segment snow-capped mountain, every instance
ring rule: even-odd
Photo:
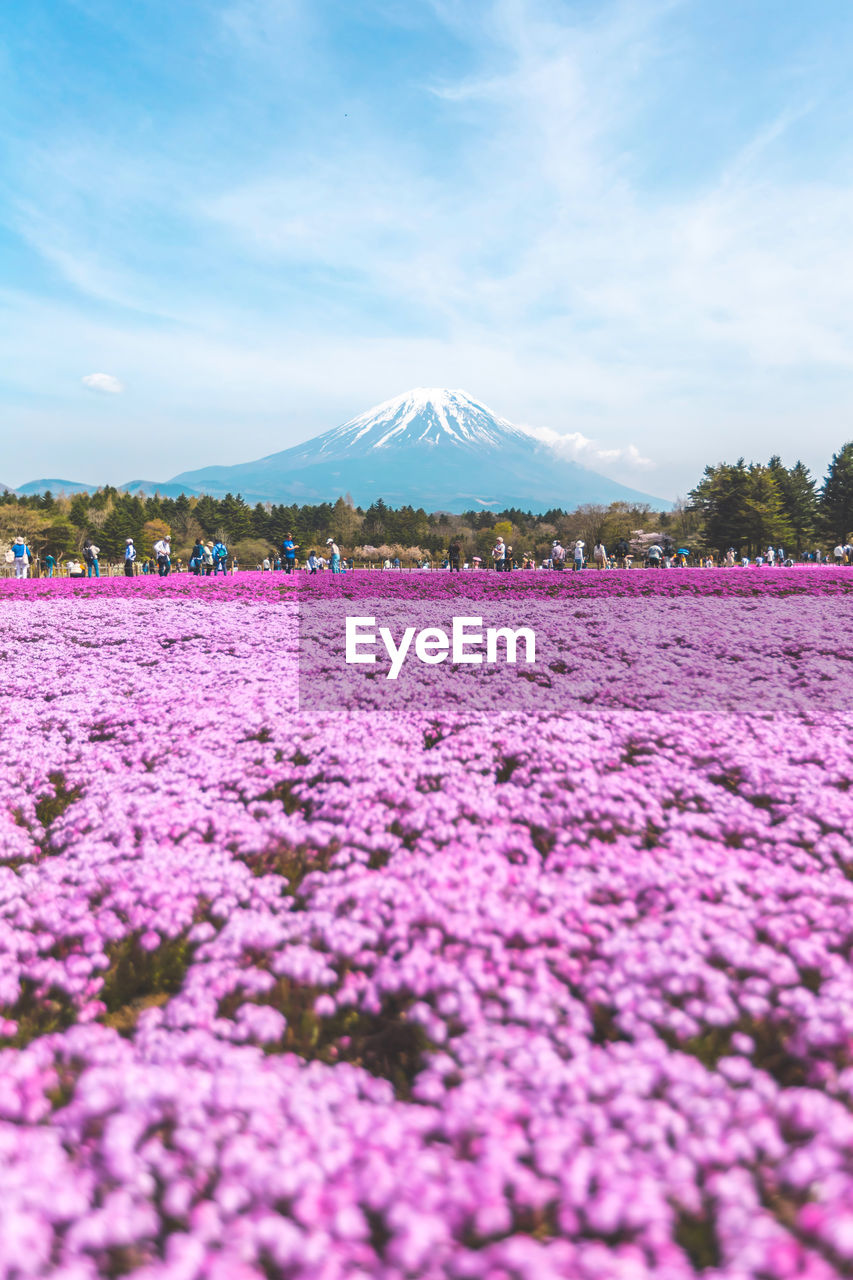
[[[409,504],[435,510],[461,511],[481,506],[544,511],[558,506],[568,510],[584,503],[618,501],[647,502],[659,509],[671,504],[629,488],[559,456],[553,450],[461,390],[416,388],[381,404],[307,442],[250,463],[209,467],[175,476],[169,484],[218,496],[240,492],[247,500],[304,503],[331,501],[349,492],[362,507],[381,497],[390,506]]]
[[[436,448],[442,446],[461,447],[473,450],[503,446],[509,439],[520,443],[529,442],[530,436],[460,390],[416,388],[375,407],[311,442],[336,456],[364,456],[371,450],[417,447]]]

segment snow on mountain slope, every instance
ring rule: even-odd
[[[562,458],[548,445],[499,416],[463,391],[438,388],[417,388],[389,400],[304,443],[254,461],[233,466],[212,466],[178,475],[169,483],[218,496],[238,492],[251,501],[324,502],[350,492],[358,505],[368,505],[379,497],[392,505],[410,504],[432,510],[462,511],[477,506],[545,511],[558,506],[568,510],[587,502],[648,502],[659,509],[670,505]]]
[[[416,388],[380,404],[321,436],[315,444],[321,443],[317,453],[354,454],[363,456],[370,450],[414,445],[463,447],[472,449],[505,445],[508,440],[530,444],[531,437],[462,391],[437,388]]]

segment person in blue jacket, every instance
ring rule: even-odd
[[[227,547],[221,540],[217,540],[212,549],[214,565],[214,576],[221,571],[224,576],[227,572]]]
[[[282,548],[285,571],[289,574],[295,570],[296,562],[296,552],[298,548],[294,541],[291,533],[288,533],[282,543]]]
[[[136,559],[136,550],[132,538],[127,538],[126,543],[124,557],[124,573],[126,577],[134,577],[134,563]]]
[[[32,559],[32,554],[29,547],[24,538],[19,536],[15,540],[12,547],[13,559],[16,578],[28,578],[29,565]]]

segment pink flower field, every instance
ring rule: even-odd
[[[380,574],[14,582],[0,584],[4,764],[0,795],[0,1278],[74,1280],[132,1275],[139,1280],[637,1280],[829,1278],[853,1272],[853,570],[781,569],[517,575]],[[343,613],[384,615],[397,627],[472,613],[536,627],[536,664],[411,670],[397,683],[342,662]]]

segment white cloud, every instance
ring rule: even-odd
[[[603,448],[592,439],[579,432],[560,433],[552,429],[524,426],[525,431],[547,445],[558,456],[594,469],[605,468],[633,470],[652,470],[656,465],[652,459],[644,456],[634,444],[619,447]]]
[[[82,377],[82,383],[88,388],[98,393],[115,394],[121,394],[125,389],[124,385],[116,376],[106,373],[93,373]]]

